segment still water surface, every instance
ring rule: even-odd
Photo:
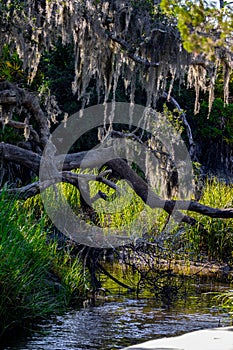
[[[28,336],[20,337],[13,339],[5,346],[1,349],[8,350],[110,350],[116,350],[134,344],[148,340],[168,336],[172,336],[198,329],[216,327],[220,324],[224,326],[230,325],[230,320],[228,315],[213,307],[214,303],[211,295],[206,292],[217,290],[224,290],[226,286],[220,286],[209,284],[203,284],[198,286],[198,291],[193,292],[187,297],[180,298],[168,306],[166,301],[151,297],[145,297],[137,299],[128,294],[111,297],[94,307],[83,308],[76,310],[72,310],[63,315],[43,322],[40,326],[40,332],[34,332]]]

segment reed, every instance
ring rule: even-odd
[[[113,190],[108,188],[106,185],[92,181],[89,183],[91,197],[93,197],[100,191],[106,193],[110,198],[106,200],[100,198],[92,204],[96,214],[95,224],[105,228],[118,229],[123,227],[129,236],[139,238],[145,234],[153,240],[159,240],[167,250],[171,250],[174,256],[180,258],[185,256],[189,260],[196,260],[200,261],[204,259],[215,260],[221,262],[233,263],[233,254],[232,250],[233,242],[233,219],[213,219],[206,216],[191,212],[187,213],[199,222],[195,226],[191,227],[182,223],[177,224],[170,219],[167,225],[168,215],[161,209],[151,209],[145,205],[141,199],[136,195],[127,182],[121,180],[116,183],[121,190],[122,195],[116,195]],[[200,202],[205,205],[218,208],[227,207],[233,207],[233,186],[227,185],[214,177],[206,180],[203,186],[202,196]],[[79,192],[72,186],[68,184],[62,184],[62,190],[71,206],[78,215],[82,213]],[[89,220],[87,216],[85,220]]]
[[[20,201],[16,199],[9,199],[4,191],[0,196],[0,268],[0,335],[2,335],[5,331],[17,326],[23,326],[32,321],[55,313],[59,313],[65,310],[74,294],[81,296],[84,290],[82,274],[82,267],[78,260],[71,259],[69,252],[59,251],[58,250],[56,241],[48,242],[48,234],[50,230],[46,216],[41,213],[40,218],[36,217],[33,209],[26,210]]]
[[[193,227],[186,228],[186,239],[188,238],[191,250],[195,252],[196,257],[200,259],[203,256],[209,259],[216,260],[220,262],[225,262],[232,266],[233,262],[233,253],[232,249],[233,245],[233,219],[226,219],[210,218],[201,214],[188,213],[192,216],[196,218],[199,224]],[[219,181],[215,178],[206,179],[202,196],[200,202],[205,205],[213,207],[222,208],[233,207],[233,186]]]

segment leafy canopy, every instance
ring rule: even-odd
[[[160,5],[162,9],[167,16],[176,20],[177,26],[180,32],[184,47],[189,53],[194,52],[197,54],[205,53],[210,60],[214,60],[221,54],[233,54],[233,5],[225,3],[216,1],[197,0],[193,1],[173,0],[162,0]]]

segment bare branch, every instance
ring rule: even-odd
[[[195,212],[214,218],[233,218],[233,208],[221,209],[209,207],[194,201],[169,200],[165,200],[156,195],[146,182],[123,160],[111,158],[113,159],[106,164],[121,176],[121,178],[125,179],[144,202],[144,203],[152,208],[159,208],[163,209],[168,213],[178,218],[182,221],[192,225],[196,223],[195,219],[181,213],[180,210]],[[3,143],[0,143],[0,153],[2,158],[6,160],[22,164],[32,170],[37,174],[39,173],[40,161],[41,157],[37,154],[19,147]],[[46,180],[40,185],[42,189],[46,188],[58,182],[66,182],[78,187],[78,178],[86,179],[88,181],[98,181],[104,183],[120,193],[122,192],[117,185],[111,181],[105,178],[106,172],[104,172],[98,175],[90,174],[78,174],[68,171],[59,172],[51,180]],[[81,165],[85,155],[87,160],[85,164],[92,168],[103,164],[103,156],[101,157],[102,150],[94,150],[87,152],[81,152],[76,154],[55,156],[54,164],[61,164],[61,158],[64,162],[64,169],[71,170]],[[16,189],[15,193],[26,192],[33,194],[32,195],[39,192],[38,182],[21,189]],[[111,148],[108,148],[108,156]],[[14,193],[14,189],[12,189],[10,193]],[[89,159],[88,158],[90,152],[92,153]]]
[[[120,193],[122,192],[120,188],[115,184],[111,181],[106,179],[102,177],[112,171],[110,170],[102,172],[98,175],[92,174],[79,174],[67,171],[62,172],[58,173],[52,179],[50,178],[42,182],[38,181],[28,185],[18,188],[11,188],[6,190],[7,193],[11,195],[16,195],[20,198],[26,199],[34,196],[38,194],[53,185],[62,182],[71,184],[79,190],[79,179],[83,179],[87,181],[96,181],[101,182]],[[104,195],[100,195],[100,197],[104,197]]]
[[[227,208],[221,209],[209,207],[195,201],[191,201],[188,210],[190,211],[194,211],[203,215],[206,215],[213,218],[233,218],[233,208]],[[180,205],[178,200],[178,206]]]
[[[127,290],[132,292],[136,290],[135,289],[127,285],[110,274],[97,260],[96,264],[99,269],[107,276],[116,283],[122,287],[127,289]]]
[[[173,104],[176,109],[180,112],[180,116],[182,120],[184,127],[185,125],[186,132],[189,142],[190,147],[189,152],[190,156],[192,160],[196,160],[196,147],[195,142],[194,142],[191,128],[187,120],[186,116],[184,112],[181,108],[179,104],[173,97],[168,95],[168,93],[164,92],[163,93],[162,97],[166,98],[167,100]]]
[[[2,142],[0,144],[0,159],[1,159],[17,163],[22,165],[25,166],[31,170],[36,174],[39,174],[40,161],[41,157],[36,153],[33,152],[14,145],[9,144]]]
[[[13,120],[12,119],[8,120],[5,123],[0,117],[0,123],[16,129],[25,129],[25,127],[27,127],[29,128],[30,136],[39,146],[40,143],[40,139],[38,134],[31,125],[27,125],[26,123]]]
[[[20,88],[13,84],[8,82],[0,82],[0,102],[3,106],[5,104],[9,105],[10,104],[22,107],[24,107],[36,121],[38,125],[40,134],[40,141],[43,146],[45,146],[47,142],[50,135],[48,120],[41,108],[37,97],[31,93],[25,90]]]

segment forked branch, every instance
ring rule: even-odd
[[[180,212],[182,210],[199,213],[214,218],[233,218],[233,208],[224,208],[222,209],[209,207],[195,201],[177,200],[167,200],[160,198],[140,176],[123,160],[118,158],[112,160],[107,163],[108,167],[118,174],[123,179],[127,180],[130,185],[139,197],[143,200],[145,204],[152,208],[162,208],[168,213],[179,217],[182,221],[192,225],[196,223],[195,219]],[[115,183],[105,178],[106,172],[104,172],[98,175],[86,174],[76,174],[70,171],[83,165],[83,160],[84,158],[88,159],[88,165],[91,166],[91,159],[93,159],[94,167],[101,166],[103,165],[103,159],[99,150],[91,150],[91,157],[89,157],[89,152],[83,152],[72,154],[67,156],[61,155],[55,157],[54,164],[60,164],[62,159],[64,163],[63,168],[67,170],[60,173],[52,179],[45,181],[41,188],[46,188],[58,182],[69,182],[78,188],[78,179],[80,176],[89,181],[97,181],[102,182],[120,192],[120,190]],[[0,143],[0,154],[3,159],[16,162],[26,166],[32,170],[37,174],[39,174],[39,170],[41,157],[37,154],[19,147],[7,144]],[[35,183],[22,188],[10,189],[10,193],[20,193],[20,195],[27,198],[38,193],[40,188],[39,183]]]

